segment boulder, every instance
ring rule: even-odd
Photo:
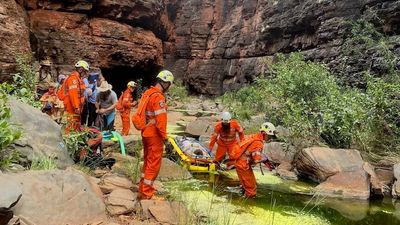
[[[15,206],[18,202],[22,196],[22,189],[20,185],[16,181],[5,178],[7,177],[1,176],[1,172],[0,174],[0,194],[1,192],[0,199],[0,225],[7,225],[9,221],[13,219],[13,212],[11,208]]]
[[[325,181],[327,178],[340,172],[347,172],[356,171],[362,169],[363,163],[364,163],[360,154],[359,150],[341,149],[334,149],[323,147],[312,147],[304,149],[299,153],[295,162],[295,166],[299,173],[307,176],[310,178],[319,182]]]
[[[61,127],[47,115],[42,113],[40,110],[14,99],[10,99],[10,106],[12,113],[11,121],[19,126],[23,133],[21,138],[15,142],[14,148],[24,157],[31,161],[35,157],[49,157],[55,160],[56,163],[59,168],[64,168],[73,164],[73,160],[71,159],[63,142],[61,134]]]
[[[132,190],[119,188],[114,190],[106,197],[106,202],[105,200],[107,211],[108,211],[110,215],[114,216],[118,215],[127,214],[133,211],[134,211],[136,203],[137,197],[137,193],[133,193]]]
[[[297,175],[293,170],[293,166],[289,163],[285,162],[281,164],[276,168],[276,173],[282,178],[286,180],[292,180],[297,181],[298,179]]]
[[[339,172],[334,175],[329,177],[326,181],[318,185],[315,189],[317,195],[331,197],[349,199],[360,199],[365,200],[370,197],[370,183],[368,175],[363,169],[359,169],[354,171],[348,172]]]
[[[216,119],[212,117],[201,117],[196,120],[192,122],[188,123],[185,132],[186,133],[193,136],[210,135],[212,134],[215,122],[216,122]]]
[[[99,186],[103,193],[107,194],[112,192],[113,190],[120,189],[133,189],[134,185],[133,185],[132,181],[124,177],[114,174],[105,174],[101,179]]]
[[[187,217],[189,213],[186,208],[182,203],[178,202],[174,202],[154,200],[141,200],[140,202],[141,206],[143,219],[149,219],[153,217],[160,223],[175,224],[181,224],[186,221],[187,223]]]
[[[66,170],[36,171],[28,171],[16,174],[4,174],[0,175],[1,179],[5,179],[13,181],[19,184],[22,190],[22,197],[19,203],[15,206],[14,211],[15,215],[23,219],[29,224],[48,224],[50,220],[52,224],[57,225],[90,223],[106,217],[104,204],[100,198],[94,193],[84,174],[78,171],[71,169]]]
[[[390,188],[380,180],[375,171],[375,169],[370,163],[366,162],[365,162],[363,166],[364,171],[368,173],[370,179],[371,187],[371,195],[382,197],[388,193],[390,193]]]
[[[163,181],[177,180],[188,179],[192,178],[192,176],[188,170],[178,165],[170,160],[166,158],[163,158],[162,161],[161,168],[157,178],[158,180]]]
[[[393,170],[390,168],[377,168],[376,167],[375,172],[379,180],[384,184],[388,186],[391,186],[393,184],[394,178]]]
[[[0,174],[0,184],[1,182],[0,189],[0,194],[1,192],[0,199],[0,208],[5,208],[7,209],[18,202],[22,195],[22,189],[21,185],[14,180],[10,179],[9,178],[8,180],[6,175]]]
[[[270,161],[271,161],[278,164],[287,163],[292,163],[294,156],[296,152],[295,148],[292,146],[288,146],[287,144],[279,142],[272,142],[264,144],[264,151],[267,155]]]

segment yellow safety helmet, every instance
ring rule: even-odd
[[[160,72],[157,76],[157,78],[165,82],[170,82],[172,84],[174,80],[174,76],[173,75],[170,71],[166,70],[164,70]]]
[[[265,132],[266,134],[271,136],[275,135],[276,128],[275,127],[272,123],[268,122],[266,122],[262,124],[260,130],[261,132]]]
[[[77,68],[82,68],[86,70],[87,71],[89,71],[90,67],[89,68],[89,63],[85,62],[87,61],[81,60],[79,61],[75,64],[76,69]]]
[[[137,84],[133,81],[129,81],[127,85],[129,87],[135,87],[136,85]]]

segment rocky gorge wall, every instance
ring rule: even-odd
[[[0,40],[0,80],[4,80],[15,68],[15,55],[19,52],[34,51],[37,61],[49,57],[57,67],[67,70],[78,59],[82,58],[87,60],[95,67],[103,69],[112,73],[115,67],[120,74],[110,74],[114,78],[129,79],[138,77],[136,73],[145,78],[156,73],[162,67],[170,69],[187,84],[192,92],[208,95],[219,95],[229,90],[234,90],[250,82],[265,71],[273,60],[274,54],[280,52],[287,53],[300,50],[308,59],[326,62],[333,72],[339,72],[349,80],[357,80],[360,72],[367,70],[378,75],[386,72],[387,68],[382,63],[384,57],[372,49],[362,56],[347,56],[346,68],[338,67],[343,57],[343,51],[341,47],[351,32],[353,22],[359,19],[372,22],[378,30],[390,37],[389,49],[400,57],[400,1],[380,0],[307,0],[303,1],[283,0],[277,1],[261,0],[108,0],[16,0],[5,0],[0,3]]]
[[[204,94],[221,94],[228,90],[234,90],[245,84],[250,82],[258,75],[264,73],[268,64],[272,62],[274,54],[280,52],[287,53],[295,51],[302,51],[308,59],[326,62],[334,73],[343,68],[338,68],[342,54],[341,48],[346,38],[351,34],[352,25],[356,20],[361,19],[373,23],[377,29],[392,38],[391,50],[400,57],[400,29],[399,25],[400,17],[400,1],[355,0],[351,1],[341,0],[306,0],[302,1],[286,0],[205,0],[203,1],[181,1],[176,7],[176,15],[174,20],[176,36],[175,41],[174,60],[170,60],[177,69],[183,68],[185,80],[193,91]],[[371,50],[364,58],[350,57],[346,68],[342,71],[348,80],[356,79],[359,72],[369,70],[376,74],[381,74],[386,71],[381,65],[384,60],[380,55]]]

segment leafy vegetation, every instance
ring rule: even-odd
[[[11,112],[10,108],[8,104],[8,97],[9,99],[8,91],[13,87],[3,82],[0,86],[0,169],[8,167],[11,164],[19,160],[18,154],[12,150],[6,148],[21,136],[21,131],[11,124],[9,120],[11,116]]]
[[[183,102],[188,99],[188,92],[186,88],[181,81],[176,81],[171,87],[168,91],[168,97],[174,102],[178,101],[179,102]]]
[[[57,167],[57,165],[55,161],[50,157],[35,157],[32,161],[32,163],[30,169],[33,170],[49,170],[56,169]]]
[[[36,100],[35,85],[36,84],[35,71],[34,67],[32,63],[32,55],[19,55],[16,59],[17,64],[17,68],[19,72],[13,75],[13,79],[12,88],[9,93],[13,96],[22,101],[37,108],[40,108],[41,104],[40,102]]]
[[[69,134],[63,135],[63,140],[66,146],[66,148],[69,153],[71,157],[71,158],[76,159],[78,155],[82,150],[87,150],[85,151],[91,152],[91,150],[87,144],[88,136],[89,138],[88,132],[70,132]]]
[[[282,125],[290,130],[290,135],[286,137],[286,141],[300,148],[308,146],[326,144],[333,147],[342,148],[354,147],[369,153],[381,156],[391,155],[400,153],[399,144],[400,125],[399,121],[400,103],[400,84],[381,78],[373,78],[367,74],[367,87],[366,91],[341,87],[325,65],[306,61],[300,53],[293,53],[286,57],[278,54],[278,62],[271,66],[272,79],[260,78],[253,85],[243,88],[237,92],[225,94],[222,98],[223,103],[240,119],[248,119],[250,116],[265,113],[267,119],[277,125]]]

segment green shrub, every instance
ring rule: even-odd
[[[50,157],[35,157],[32,161],[30,169],[33,170],[49,170],[56,169],[57,167],[57,165],[55,161]]]
[[[189,97],[188,92],[186,88],[182,82],[180,81],[176,81],[171,87],[168,91],[168,97],[174,102],[178,101],[179,102],[184,102]]]
[[[24,102],[37,108],[41,108],[41,103],[35,99],[36,94],[35,91],[36,80],[35,75],[36,72],[32,63],[32,55],[18,55],[16,59],[17,65],[18,73],[14,74],[13,77],[12,89],[10,93],[15,97],[23,102]]]
[[[8,93],[11,88],[9,84],[3,83],[0,86],[0,168],[8,167],[11,163],[15,163],[19,159],[18,154],[12,150],[6,148],[10,145],[21,136],[21,131],[11,124],[9,120],[11,116],[11,112],[10,108],[8,104],[8,100],[9,96]]]
[[[89,136],[88,132],[70,132],[69,134],[63,135],[63,140],[66,146],[66,148],[71,158],[76,159],[77,156],[81,150],[87,150],[90,154],[91,150],[87,144],[87,139],[88,141]]]
[[[388,80],[398,80],[395,75],[390,79],[372,78],[369,74],[365,76],[368,81],[367,90],[351,89],[339,86],[335,78],[324,65],[304,60],[303,56],[299,53],[293,53],[288,56],[278,55],[276,63],[271,66],[272,79],[260,78],[255,83],[236,92],[227,93],[221,97],[224,104],[240,119],[248,119],[253,115],[265,114],[266,118],[277,125],[281,125],[289,129],[290,134],[285,141],[299,148],[315,145],[327,145],[338,148],[348,148],[352,147],[382,156],[392,155],[400,152],[399,146],[400,142],[400,82],[392,82]]]

